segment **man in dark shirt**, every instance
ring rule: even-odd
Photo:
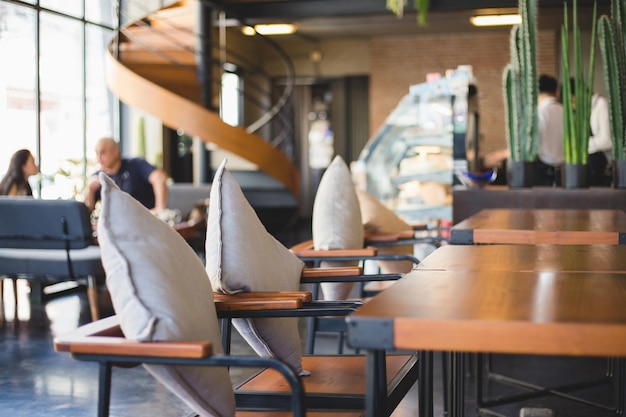
[[[155,214],[167,208],[168,189],[166,184],[167,174],[162,170],[153,166],[141,158],[122,158],[119,147],[117,142],[111,138],[102,138],[97,143],[95,148],[97,161],[100,165],[100,170],[96,172],[90,181],[85,199],[85,204],[92,211],[100,197],[100,184],[97,178],[98,172],[103,172],[110,176],[122,191],[127,192]]]

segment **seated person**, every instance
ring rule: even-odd
[[[98,141],[95,148],[97,160],[100,166],[100,170],[96,171],[89,181],[85,198],[85,203],[91,212],[95,209],[96,202],[100,200],[100,183],[97,176],[99,172],[103,172],[110,176],[118,187],[132,196],[155,214],[165,210],[167,206],[168,189],[167,184],[167,174],[162,170],[150,164],[144,158],[122,158],[118,143],[112,138],[105,137]]]
[[[32,196],[33,194],[30,184],[28,182],[29,177],[37,174],[39,170],[36,164],[33,156],[29,150],[22,149],[17,151],[12,155],[9,166],[0,184],[0,195],[15,196]]]

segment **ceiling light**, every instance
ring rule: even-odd
[[[492,26],[513,25],[521,23],[521,16],[518,14],[508,14],[506,15],[488,15],[474,16],[469,19],[471,23],[476,26]]]
[[[264,35],[279,35],[290,34],[294,33],[296,29],[294,24],[260,24],[253,27],[248,26],[242,27],[242,32],[246,35],[251,36],[257,33]]]

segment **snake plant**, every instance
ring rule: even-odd
[[[591,101],[593,92],[595,53],[596,20],[597,4],[594,3],[594,8],[592,20],[591,43],[588,70],[584,68],[582,53],[580,29],[578,24],[577,1],[573,0],[572,17],[572,45],[570,45],[569,17],[567,3],[564,4],[564,22],[561,29],[562,51],[562,78],[563,82],[562,97],[563,104],[564,142],[565,160],[566,164],[587,164],[588,156],[588,148],[590,125]],[[570,76],[573,80],[576,101],[575,106],[572,100],[573,93],[570,86]],[[570,57],[573,62],[572,72],[570,68]]]
[[[626,26],[624,22],[626,15],[626,2],[622,0],[611,0],[611,16],[603,15],[598,19],[598,36],[603,64],[603,72],[609,106],[609,112],[613,145],[612,150],[614,160],[626,160],[626,130],[623,125],[626,118],[626,47],[625,43],[626,33]]]
[[[531,162],[536,158],[538,147],[538,120],[537,111],[538,83],[537,79],[536,24],[537,0],[519,0],[518,5],[522,20],[521,24],[513,26],[510,39],[511,61],[505,68],[503,76],[507,138],[511,160]]]

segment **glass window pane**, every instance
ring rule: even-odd
[[[221,97],[221,106],[220,104],[221,117],[223,121],[233,126],[238,126],[241,120],[240,111],[241,105],[240,82],[240,77],[234,73],[225,72],[222,76]]]
[[[115,123],[113,116],[115,112],[116,101],[114,97],[109,91],[106,85],[104,67],[104,59],[107,46],[113,32],[96,26],[88,25],[86,35],[86,73],[87,77],[86,82],[86,152],[88,160],[87,175],[95,170],[95,156],[94,151],[97,140],[105,136],[114,137]]]
[[[0,150],[0,177],[5,174],[11,156],[17,149],[28,148],[34,155],[38,155],[36,144],[37,139],[36,94],[36,57],[34,36],[35,32],[35,15],[34,10],[2,2],[0,6],[0,14],[2,21],[0,28],[0,126],[2,126],[2,134]],[[31,184],[35,193],[37,189],[35,178],[31,178]]]
[[[85,7],[85,19],[88,21],[114,27],[117,21],[117,17],[115,15],[115,9],[113,6],[114,1],[108,0],[86,0]]]
[[[77,17],[83,17],[82,4],[83,0],[40,0],[40,7],[56,11],[62,13]],[[88,1],[93,1],[91,0],[85,0]]]
[[[42,198],[72,198],[82,193],[84,166],[83,162],[84,148],[83,79],[82,26],[80,22],[43,12],[40,17],[41,27],[40,61],[41,115],[41,157],[40,169],[45,180],[42,186]]]

